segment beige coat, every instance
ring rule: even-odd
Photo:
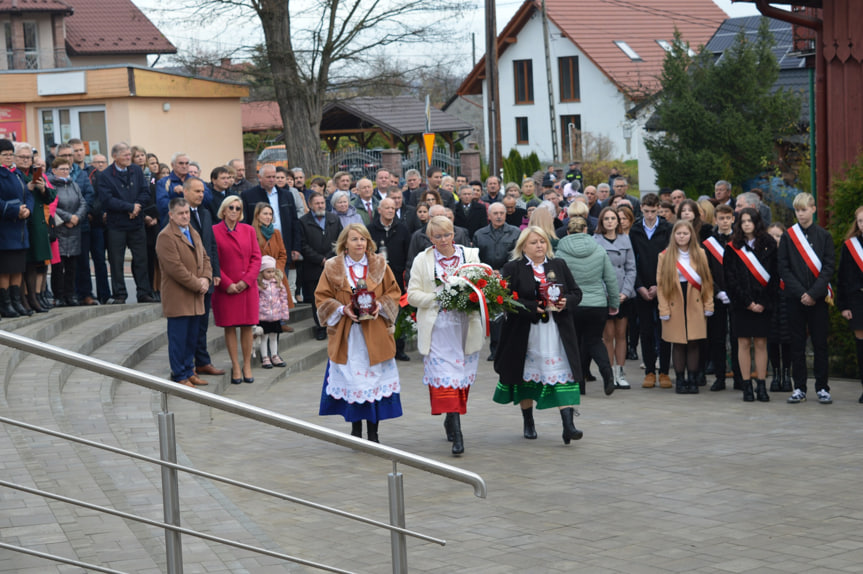
[[[679,282],[675,282],[674,296],[670,299],[665,298],[661,288],[657,288],[658,308],[659,316],[670,316],[670,320],[662,321],[662,339],[671,343],[684,344],[688,342],[707,338],[707,326],[705,311],[713,312],[713,294],[712,289],[703,288],[701,292],[688,283],[685,315],[683,311],[683,293]],[[664,250],[659,256],[658,268],[661,268],[666,253]]]
[[[200,292],[200,278],[206,278],[212,284],[212,270],[210,260],[204,248],[203,241],[195,229],[190,226],[190,232],[195,246],[190,245],[180,228],[173,222],[169,222],[157,238],[155,250],[157,254],[161,273],[161,294],[163,313],[165,317],[176,317],[202,315],[204,311],[204,294]]]
[[[394,323],[399,311],[399,300],[401,292],[393,274],[382,256],[375,254],[368,255],[369,267],[366,281],[368,290],[374,292],[376,300],[382,305],[378,319],[362,321],[361,325],[369,355],[369,365],[375,365],[394,358],[396,350],[391,327]],[[351,286],[347,278],[343,255],[337,255],[327,261],[318,283],[315,293],[317,312],[321,325],[326,325],[329,317],[342,306],[351,303],[352,291]],[[346,364],[348,356],[348,337],[352,321],[344,315],[336,325],[328,328],[328,358],[335,363]]]
[[[418,348],[421,354],[425,355],[429,354],[432,331],[439,312],[438,304],[436,300],[435,267],[434,247],[429,247],[415,257],[411,268],[410,279],[407,291],[409,304],[417,308]],[[484,334],[483,327],[479,313],[470,313],[467,337],[465,345],[464,354],[469,355],[480,351],[484,341]],[[464,247],[465,263],[480,263],[478,249]]]

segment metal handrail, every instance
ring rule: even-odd
[[[471,485],[477,497],[485,498],[487,494],[486,482],[476,473],[398,449],[372,442],[271,411],[207,392],[170,382],[163,379],[12,333],[0,329],[0,343],[35,355],[69,364],[82,369],[118,379],[169,395],[175,396],[197,403],[330,443],[350,448],[364,453]]]

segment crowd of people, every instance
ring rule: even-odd
[[[710,391],[725,391],[728,376],[745,401],[770,401],[769,392],[788,392],[787,403],[802,403],[807,397],[806,338],[812,338],[815,394],[820,404],[832,403],[827,376],[828,303],[833,296],[834,248],[830,234],[815,223],[816,207],[812,196],[803,192],[794,199],[795,224],[785,230],[755,190],[734,196],[729,182],[717,181],[712,196],[692,199],[679,189],[633,197],[626,178],[616,173],[597,185],[587,185],[577,163],[562,177],[552,171],[505,185],[494,175],[482,181],[444,174],[438,167],[406,171],[403,183],[386,169],[356,181],[346,172],[307,181],[303,170],[262,165],[255,184],[247,180],[241,159],[214,168],[205,182],[200,166],[185,153],[175,153],[167,166],[143,148],[120,143],[111,148],[111,162],[97,153],[87,164],[84,142],[70,139],[47,164],[27,143],[0,141],[0,315],[10,318],[48,312],[52,307],[127,303],[124,265],[129,251],[137,303],[161,303],[167,320],[171,379],[189,387],[208,385],[202,375],[224,375],[206,351],[210,309],[224,336],[231,363],[230,383],[254,383],[252,355],[257,349],[264,370],[286,366],[279,352],[279,334],[290,331],[290,311],[299,302],[312,305],[316,339],[327,340],[328,360],[322,387],[320,415],[342,415],[356,436],[379,441],[379,421],[402,415],[398,361],[408,361],[404,335],[393,337],[394,326],[408,305],[415,308],[417,343],[433,415],[444,415],[445,434],[457,456],[466,450],[462,422],[488,330],[488,356],[500,378],[492,400],[520,406],[525,439],[537,439],[533,410],[559,409],[564,443],[583,438],[573,421],[595,362],[605,395],[632,387],[624,362],[636,358],[639,342],[644,372],[641,388],[673,388],[678,394],[695,394],[714,376]],[[483,325],[479,314],[442,307],[439,294],[461,268],[477,264],[500,274],[517,307]],[[863,206],[842,245],[835,301],[854,333],[859,366],[863,366]]]

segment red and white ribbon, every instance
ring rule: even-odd
[[[720,242],[716,238],[711,236],[703,242],[703,244],[708,252],[712,254],[721,265],[724,260],[724,248]]]
[[[456,270],[455,275],[465,280],[465,282],[474,292],[478,296],[481,320],[485,327],[485,332],[486,336],[490,336],[490,324],[488,306],[486,298],[483,291],[466,278],[461,276],[462,271],[473,268],[480,268],[488,277],[494,273],[491,267],[485,264],[479,263],[480,264],[473,263],[471,264],[465,264],[461,266]]]
[[[680,260],[678,260],[676,266],[679,273],[694,287],[700,291],[702,287],[701,278],[691,265]]]
[[[820,275],[822,264],[803,233],[802,229],[798,223],[788,229],[789,237],[809,269],[816,278]]]
[[[762,287],[766,287],[770,280],[771,276],[763,266],[752,251],[736,247],[730,242],[730,247],[738,256],[750,272]]]
[[[859,237],[853,237],[846,240],[845,244],[854,260],[862,272],[863,270],[863,246]]]

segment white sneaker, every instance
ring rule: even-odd
[[[830,394],[827,390],[822,389],[822,390],[817,391],[817,396],[820,404],[832,404],[832,398]]]
[[[615,371],[615,384],[617,388],[622,389],[631,389],[630,383],[626,380],[624,371],[623,370],[623,366],[619,365],[614,367]]]
[[[799,389],[795,389],[792,394],[792,395],[787,398],[787,403],[792,404],[796,404],[801,403],[806,401],[806,394]]]

